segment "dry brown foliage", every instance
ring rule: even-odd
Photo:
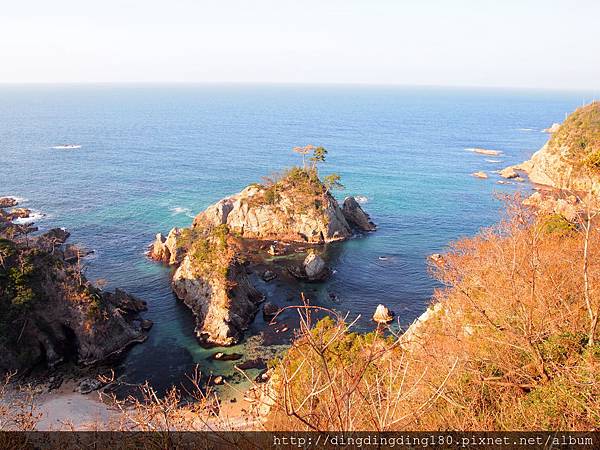
[[[518,198],[508,205],[507,218],[497,226],[484,231],[477,236],[454,243],[432,271],[443,286],[435,292],[433,302],[442,305],[428,320],[411,329],[411,340],[401,336],[385,338],[377,331],[367,335],[352,334],[343,320],[321,322],[311,330],[306,326],[276,369],[277,399],[266,426],[275,429],[359,430],[520,430],[553,429],[594,430],[600,422],[600,348],[594,323],[600,307],[600,296],[597,287],[600,282],[600,236],[590,215],[580,218],[577,223],[557,226],[555,217],[550,218],[523,207]]]

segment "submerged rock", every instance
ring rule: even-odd
[[[487,179],[488,177],[488,176],[485,172],[481,171],[479,171],[474,173],[471,175],[477,178],[483,179]]]
[[[276,316],[279,311],[279,309],[277,306],[270,302],[266,302],[263,306],[263,316],[266,321],[270,321],[271,320]]]
[[[269,282],[277,278],[277,276],[274,272],[270,270],[266,270],[261,276],[261,277],[265,282]]]

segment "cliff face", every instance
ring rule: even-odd
[[[237,343],[242,337],[245,330],[256,313],[263,296],[250,283],[245,273],[245,269],[241,264],[232,261],[229,266],[225,277],[211,276],[201,276],[194,267],[194,257],[189,255],[184,258],[182,263],[175,272],[172,283],[175,293],[192,311],[196,318],[196,334],[201,341],[223,345],[231,345]]]
[[[119,290],[112,294],[97,289],[87,281],[76,264],[66,263],[62,249],[68,233],[58,228],[38,237],[28,237],[26,241],[19,239],[8,239],[6,234],[0,236],[0,352],[0,371],[13,370],[26,370],[38,364],[52,367],[67,360],[85,365],[93,364],[123,351],[132,344],[146,340],[145,324],[136,314],[146,308],[145,303]]]
[[[527,161],[514,167],[513,169],[525,171],[532,182],[557,188],[586,191],[591,188],[595,193],[600,193],[600,102],[595,102],[578,109],[567,118],[564,123],[555,129],[549,141]]]
[[[362,231],[372,231],[376,228],[368,216],[353,198],[346,199],[343,210],[314,172],[297,168],[287,172],[280,178],[263,185],[251,185],[239,193],[218,201],[196,216],[190,228],[172,229],[166,238],[159,233],[150,248],[149,257],[177,267],[171,282],[174,292],[196,315],[196,332],[201,341],[222,345],[231,345],[239,341],[256,312],[263,296],[251,285],[242,262],[244,242],[251,240],[271,240],[317,244],[348,239],[352,234],[353,228]]]
[[[276,194],[277,198],[271,202],[267,201],[269,191],[263,187],[250,186],[238,194],[221,200],[196,217],[194,221],[193,227],[217,226],[226,223],[231,230],[245,238],[271,240],[280,240],[292,242],[322,243],[346,239],[353,233],[337,202],[330,194],[325,193],[317,200],[310,202],[300,193],[293,190],[283,190]]]

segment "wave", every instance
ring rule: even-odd
[[[188,217],[193,218],[195,217],[191,209],[189,208],[176,206],[176,207],[169,208],[173,216],[183,214]]]
[[[501,160],[491,159],[485,159],[486,162],[493,163],[498,163],[502,162]]]
[[[62,145],[53,146],[50,148],[55,149],[64,149],[62,150],[69,149],[78,149],[82,147],[81,145],[75,144],[64,144]]]
[[[517,130],[519,131],[523,131],[530,132],[537,131],[537,129],[533,128],[518,128]]]
[[[17,218],[12,221],[14,224],[21,225],[33,223],[42,219],[46,217],[46,215],[40,212],[35,211],[31,211],[29,217],[25,218]]]
[[[366,196],[362,195],[359,195],[354,197],[356,201],[360,204],[366,204],[369,200],[370,199]]]

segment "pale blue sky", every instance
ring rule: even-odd
[[[600,0],[416,0],[410,1],[394,0],[170,0],[99,0],[94,2],[82,0],[0,0],[0,82],[287,82],[444,85],[600,89]]]

